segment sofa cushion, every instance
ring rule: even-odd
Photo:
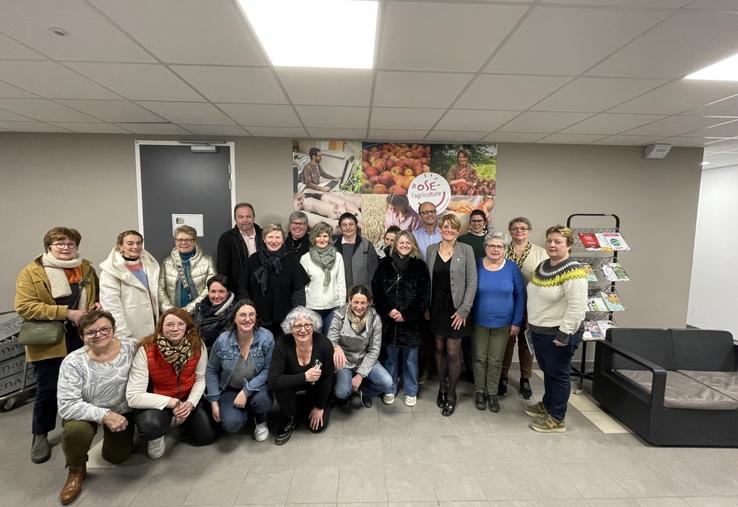
[[[738,373],[734,372],[714,372],[702,371],[678,370],[678,372],[727,396],[738,401]]]
[[[726,331],[695,329],[671,329],[673,340],[675,366],[671,368],[663,368],[678,371],[685,370],[698,371],[731,372],[735,373],[736,366],[735,357],[735,349],[731,333]]]
[[[687,376],[675,371],[667,371],[666,385],[664,397],[664,407],[669,408],[708,410],[733,410],[738,409],[738,401]],[[615,371],[622,376],[641,387],[650,393],[653,376],[652,371],[642,370],[630,370],[620,369]]]

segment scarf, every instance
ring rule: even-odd
[[[335,264],[337,253],[336,248],[330,243],[325,248],[319,248],[316,246],[312,246],[309,251],[310,257],[313,263],[323,270],[324,276],[323,287],[328,287],[331,280],[331,276],[330,272]]]
[[[514,249],[512,241],[508,246],[504,257],[514,261],[518,267],[522,269],[522,266],[529,254],[531,249],[531,244],[532,243],[528,242],[522,254],[518,258],[516,255]]]
[[[261,289],[262,294],[266,295],[268,287],[268,277],[270,272],[271,272],[278,276],[282,270],[282,265],[281,261],[284,257],[286,253],[285,245],[283,244],[281,248],[275,252],[270,251],[266,248],[258,249],[257,254],[259,256],[260,266],[254,271],[254,275]]]
[[[78,256],[77,258],[68,261],[56,259],[51,253],[47,252],[42,255],[41,260],[45,272],[49,280],[51,290],[51,294],[54,299],[68,296],[72,294],[69,280],[65,274],[64,269],[77,270],[77,281],[81,280],[81,270],[82,258]]]
[[[401,257],[397,252],[393,252],[391,256],[393,265],[396,271],[401,274],[405,271],[409,262],[410,258],[409,256]]]
[[[235,298],[235,293],[229,292],[227,297],[221,304],[215,305],[211,302],[207,296],[204,298],[200,304],[200,308],[202,313],[205,317],[215,316],[219,316],[228,310]]]
[[[177,282],[175,288],[175,300],[180,302],[177,306],[184,307],[196,298],[195,290],[196,290],[194,282],[191,276],[191,259],[194,258],[197,251],[195,247],[191,252],[185,253],[181,253],[175,250],[172,254],[172,260],[178,272]]]
[[[156,345],[167,363],[172,364],[176,374],[179,375],[187,362],[193,354],[189,339],[185,336],[177,345],[174,345],[163,336],[159,335],[156,339]]]
[[[360,334],[366,329],[367,318],[369,314],[368,308],[367,311],[363,317],[359,317],[355,315],[349,305],[347,309],[346,315],[349,320],[351,327],[355,333]]]

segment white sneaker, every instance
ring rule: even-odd
[[[264,422],[256,425],[254,432],[254,437],[256,441],[261,442],[265,441],[269,437],[269,432],[268,427],[266,422]]]
[[[153,459],[157,459],[161,458],[164,454],[166,450],[166,445],[165,436],[149,441],[147,445],[147,452],[149,457]]]
[[[382,398],[382,402],[386,405],[391,405],[395,400],[395,395],[391,393],[386,393],[388,394],[384,394]]]
[[[406,395],[405,398],[405,402],[404,400],[405,405],[409,407],[413,407],[416,405],[417,401],[417,396],[412,396]]]

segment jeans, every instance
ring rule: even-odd
[[[502,368],[502,364],[510,332],[510,325],[498,328],[488,328],[474,324],[473,331],[474,383],[476,392],[482,392],[491,396],[496,395]]]
[[[566,346],[558,346],[553,343],[555,336],[532,333],[532,339],[538,364],[544,374],[544,391],[543,402],[549,414],[555,419],[561,421],[565,419],[566,411],[571,388],[570,376],[571,372],[571,359],[582,338],[582,332],[580,331],[570,337],[569,342]]]
[[[327,336],[330,325],[332,321],[335,308],[328,309],[323,309],[313,310],[321,316],[322,320],[322,334]]]
[[[200,402],[181,425],[182,430],[189,438],[192,444],[197,446],[208,445],[215,441],[217,435],[214,422],[209,412],[204,408],[204,404]],[[147,442],[162,437],[169,431],[173,416],[173,410],[166,408],[162,410],[150,409],[135,410],[135,420],[141,440]]]
[[[417,396],[418,390],[418,375],[419,371],[418,360],[418,347],[407,347],[391,346],[387,345],[386,350],[387,356],[384,365],[393,382],[393,393],[397,393],[397,383],[399,376],[400,356],[402,356],[403,384],[404,391],[407,396]]]
[[[63,420],[62,425],[62,432],[61,443],[66,459],[66,465],[71,468],[79,468],[85,465],[88,460],[88,454],[98,427],[97,422],[81,420]],[[118,432],[112,432],[103,423],[103,438],[102,457],[107,461],[114,464],[120,464],[129,457],[133,449],[134,424],[133,411],[123,415],[129,421],[125,430]]]
[[[248,410],[253,411],[255,420],[257,424],[266,422],[268,413],[272,404],[272,399],[266,390],[259,391],[252,394],[247,398],[247,402],[244,408],[235,407],[233,403],[240,390],[230,389],[226,389],[220,396],[218,401],[219,405],[221,424],[224,431],[228,433],[236,433],[248,422]]]
[[[378,361],[372,368],[369,373],[362,382],[361,387],[363,396],[371,398],[379,394],[394,393],[393,379],[381,364]],[[334,388],[335,397],[341,400],[346,400],[351,396],[352,390],[352,386],[351,381],[357,370],[348,368],[342,368],[336,371],[336,376]]]
[[[34,369],[34,375],[37,383],[36,392],[33,409],[32,424],[32,433],[35,435],[44,435],[53,430],[56,424],[57,410],[57,385],[60,367],[63,358],[51,358],[32,362]]]

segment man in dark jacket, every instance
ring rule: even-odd
[[[216,263],[218,273],[228,276],[232,293],[238,294],[238,283],[242,269],[248,257],[254,254],[259,249],[264,247],[261,228],[255,222],[255,211],[251,204],[243,202],[237,204],[234,208],[235,227],[225,232],[220,236],[217,248]]]

